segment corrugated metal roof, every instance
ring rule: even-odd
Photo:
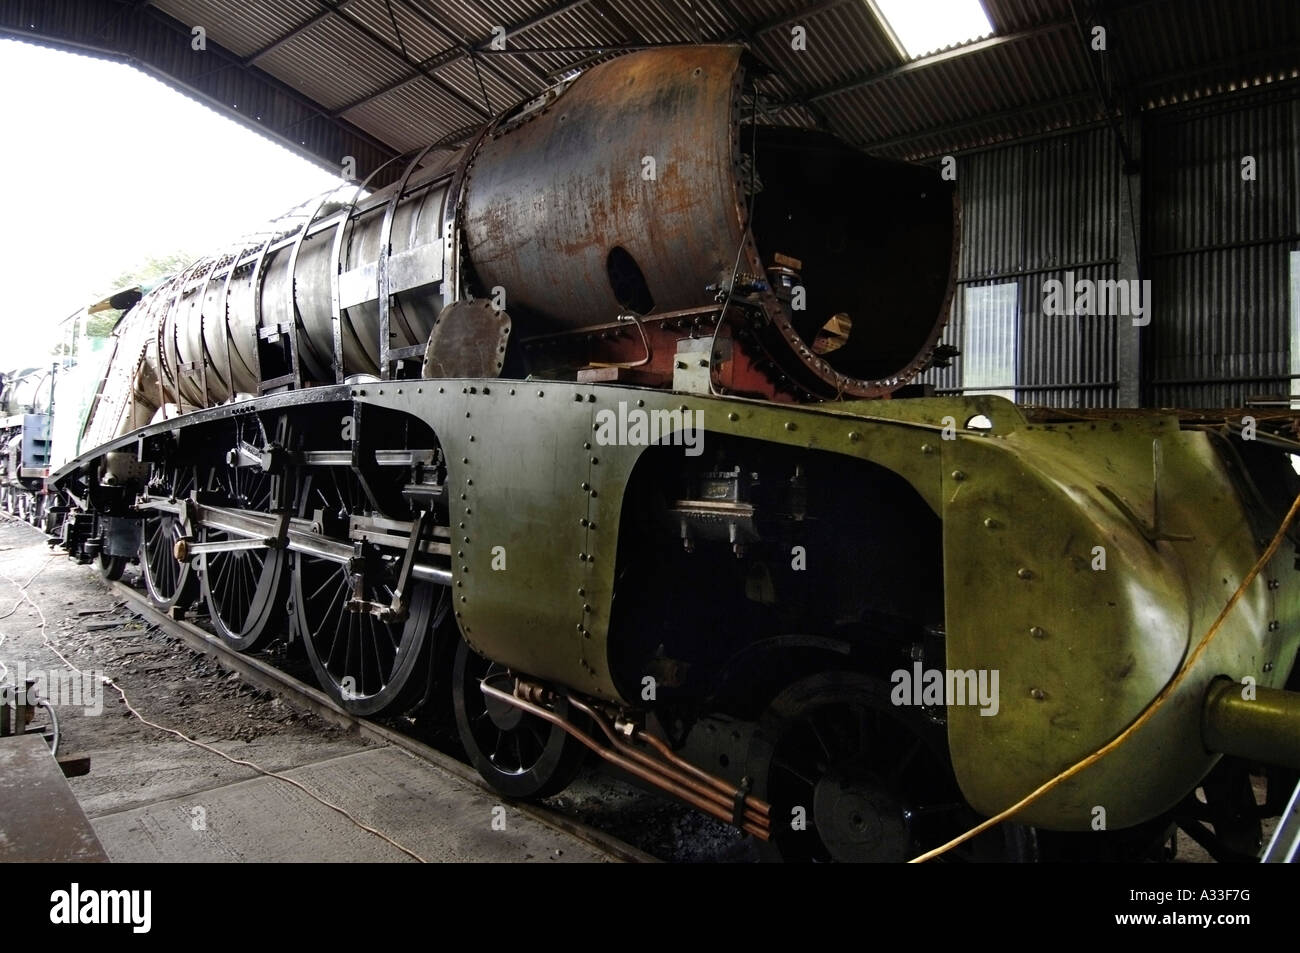
[[[1300,4],[1293,0],[1121,0],[1106,4],[1099,22],[1106,27],[1107,52],[1091,50],[1089,11],[1097,5],[1067,0],[983,0],[996,32],[992,38],[909,62],[895,49],[863,0],[466,0],[157,0],[134,9],[113,0],[73,0],[67,7],[91,13],[55,24],[43,13],[50,39],[112,49],[135,18],[168,16],[182,37],[191,23],[204,26],[211,41],[233,54],[238,69],[260,71],[302,94],[335,121],[346,122],[393,150],[408,148],[416,135],[437,138],[483,118],[485,92],[494,112],[536,93],[568,72],[635,46],[673,42],[744,41],[775,73],[759,87],[780,120],[821,125],[881,155],[917,159],[1098,121],[1113,114],[1103,101],[1139,109],[1199,98],[1253,83],[1299,77]],[[0,32],[39,38],[42,30],[27,28],[0,15]],[[506,30],[508,52],[489,50],[495,27]],[[806,50],[792,49],[792,27],[806,31]],[[101,29],[108,12],[117,16],[113,30]],[[171,60],[159,53],[159,69],[171,69]]]

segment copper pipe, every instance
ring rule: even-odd
[[[720,819],[734,824],[736,799],[740,792],[735,788],[724,785],[724,791],[713,790],[674,768],[636,749],[618,737],[605,720],[597,711],[573,696],[566,696],[570,704],[590,717],[601,729],[615,749],[671,782],[678,788],[684,788],[693,792],[696,796],[707,800],[724,813]],[[743,805],[742,815],[745,821],[767,828],[769,820],[746,801]]]
[[[697,777],[729,796],[734,796],[736,789],[725,781],[707,772],[677,755],[663,740],[644,730],[638,730],[634,736],[652,745],[663,757],[683,770]],[[756,812],[764,817],[770,816],[770,806],[763,800],[747,795],[747,803],[753,806]]]
[[[721,786],[721,790],[701,783],[688,775],[636,749],[619,737],[602,717],[594,709],[570,695],[568,699],[569,704],[586,714],[600,727],[613,746],[625,754],[652,769],[660,772],[693,791],[701,797],[707,798],[730,812],[734,809],[736,797],[740,794],[738,789],[717,779],[709,778]],[[767,824],[767,818],[745,797],[744,802],[744,813],[748,819],[758,823]]]
[[[716,804],[713,800],[701,797],[688,790],[683,790],[662,772],[650,769],[604,746],[560,716],[543,707],[492,687],[484,682],[480,686],[484,693],[521,709],[561,728],[604,759],[646,782],[668,792],[709,815],[728,823],[732,822],[731,811]],[[742,830],[762,840],[771,839],[766,825],[747,820],[740,825]]]

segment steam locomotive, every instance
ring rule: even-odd
[[[40,368],[26,368],[0,374],[0,509],[39,526],[43,520],[46,496],[44,481],[49,472],[51,435],[51,400],[53,383],[51,370]]]
[[[485,781],[509,797],[555,795],[590,754],[753,835],[771,855],[794,860],[905,860],[963,833],[1118,735],[1164,689],[1255,564],[1297,490],[1290,418],[1264,419],[1250,441],[1225,413],[1032,411],[995,396],[935,396],[916,375],[951,355],[938,343],[952,298],[960,216],[951,185],[930,169],[880,160],[819,132],[766,125],[743,49],[724,45],[642,50],[600,64],[500,116],[462,148],[436,143],[304,207],[253,242],[201,260],[129,304],[76,457],[51,476],[58,544],[112,578],[137,559],[152,602],[177,614],[201,601],[219,637],[244,652],[285,636],[300,641],[324,690],[353,713],[445,712]],[[1188,811],[1211,814],[1218,853],[1248,855],[1259,843],[1259,816],[1242,807],[1256,762],[1300,766],[1297,696],[1285,691],[1300,639],[1300,579],[1286,546],[1268,561],[1169,700],[1122,746],[946,857],[1145,856]]]

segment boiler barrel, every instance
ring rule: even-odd
[[[927,360],[943,325],[953,286],[955,219],[952,189],[932,170],[873,158],[823,133],[758,124],[743,51],[734,46],[689,46],[636,52],[593,67],[569,83],[507,114],[461,151],[436,151],[400,182],[360,200],[349,186],[304,211],[305,223],[233,253],[203,260],[147,296],[136,309],[155,328],[136,381],[136,403],[151,412],[159,399],[195,407],[257,389],[275,374],[259,364],[259,342],[296,334],[300,376],[309,384],[380,370],[379,272],[389,274],[389,348],[423,346],[452,292],[444,286],[444,237],[454,221],[468,292],[504,301],[518,338],[603,325],[630,311],[644,316],[713,304],[729,294],[746,302],[752,340],[802,392],[825,397],[886,395],[907,381]],[[335,366],[334,296],[338,296],[340,369]]]

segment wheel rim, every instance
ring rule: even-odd
[[[836,672],[806,678],[781,694],[763,717],[751,751],[750,770],[756,781],[755,792],[772,804],[773,832],[771,846],[783,860],[809,862],[901,862],[947,842],[982,820],[963,799],[948,761],[941,728],[916,709],[891,705],[885,684],[854,673]],[[1024,859],[1028,845],[1017,831],[996,829],[943,856],[946,860]]]
[[[396,624],[385,623],[369,612],[352,612],[347,606],[353,595],[349,566],[301,552],[294,552],[292,583],[297,628],[321,687],[347,710],[363,716],[403,710],[419,697],[424,688],[430,630],[445,613],[448,602],[445,588],[412,579],[407,619]],[[298,513],[305,518],[321,513],[323,533],[346,539],[348,517],[367,513],[369,505],[351,471],[342,468],[323,468],[305,475]],[[371,602],[392,603],[401,554],[367,553],[366,586],[363,598]]]
[[[154,604],[164,609],[189,607],[197,593],[191,564],[178,561],[175,556],[175,544],[185,534],[182,522],[174,514],[148,510],[144,518],[141,563],[147,593]],[[189,496],[195,485],[194,469],[177,467],[160,467],[150,482],[149,493],[153,497],[171,500],[183,499]]]
[[[514,797],[533,798],[554,795],[568,785],[580,766],[584,750],[581,744],[561,728],[506,703],[491,699],[481,691],[481,681],[507,692],[512,690],[513,679],[505,667],[480,656],[461,639],[453,671],[453,704],[461,741],[476,768],[488,783],[501,793]],[[552,708],[562,717],[568,717],[568,703],[560,698]]]
[[[104,579],[111,582],[119,580],[123,574],[126,561],[124,557],[110,555],[101,551],[96,558],[97,567]]]
[[[274,634],[284,606],[287,555],[284,549],[261,548],[208,553],[204,557],[204,571],[200,574],[203,595],[214,628],[223,640],[239,651],[255,651]],[[220,505],[269,513],[276,502],[276,484],[270,474],[258,467],[227,467],[210,471],[205,493]],[[237,424],[236,442],[260,451],[265,447],[265,434],[257,418],[242,418]],[[204,526],[199,537],[204,542],[219,542],[237,538],[224,531]]]

